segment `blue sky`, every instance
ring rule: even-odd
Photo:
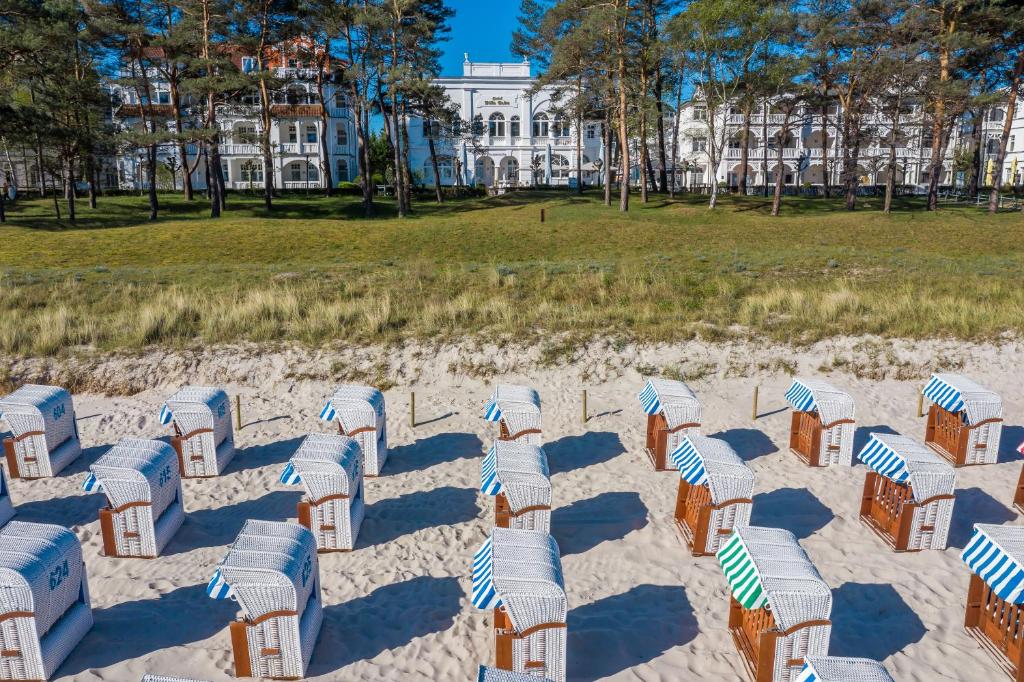
[[[442,76],[461,76],[464,53],[468,52],[472,61],[519,61],[512,57],[509,50],[512,34],[517,24],[520,0],[448,0],[448,5],[456,11],[451,23],[450,40],[442,45],[445,52],[442,62]]]

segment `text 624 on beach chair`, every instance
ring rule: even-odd
[[[916,551],[932,549],[945,549],[954,505],[955,472],[949,465],[923,444],[911,438],[898,435],[872,433],[868,442],[857,457],[871,470],[867,473],[863,492],[860,518],[896,551]]]
[[[701,425],[701,405],[696,396],[684,382],[660,379],[650,379],[639,395],[640,402],[647,416],[646,445],[645,451],[651,459],[657,472],[675,467],[667,456],[677,448],[688,433],[698,433]]]
[[[960,556],[972,573],[968,591],[965,619],[965,626],[970,634],[991,653],[1015,681],[1024,682],[1024,578],[1024,527],[975,524],[973,536]]]
[[[387,459],[388,451],[385,398],[382,392],[372,387],[353,385],[342,385],[337,389],[321,411],[320,419],[328,422],[337,420],[339,433],[357,440],[362,451],[363,463],[363,475],[369,477],[379,476]]]
[[[831,628],[832,593],[791,532],[784,530],[746,526],[738,528],[719,551],[717,556],[731,589],[729,629],[751,677],[756,682],[791,682],[801,670],[807,657],[827,654]]]
[[[250,520],[245,524],[207,587],[208,596],[215,599],[233,598],[242,610],[241,618],[230,625],[236,676],[276,679],[298,679],[304,677],[323,619],[316,543],[311,531],[296,524]]]
[[[26,385],[0,400],[0,413],[10,426],[13,436],[4,440],[4,449],[11,477],[31,479],[54,476],[79,456],[82,450],[79,439],[71,394],[59,387],[32,385]]]
[[[223,389],[207,387],[185,387],[169,398],[161,411],[160,420],[163,425],[173,424],[175,434],[171,442],[179,458],[181,476],[185,478],[215,477],[221,474],[236,452],[233,437],[232,417],[229,398]]]
[[[283,471],[280,481],[288,485],[303,485],[307,496],[298,503],[297,513],[300,524],[313,532],[319,552],[348,551],[353,549],[365,512],[361,451],[357,441],[346,436],[327,434],[311,434],[305,438]]]
[[[852,465],[854,428],[854,402],[851,396],[823,381],[799,378],[794,380],[785,397],[793,409],[790,434],[790,450],[812,467],[840,464]]]
[[[0,680],[48,680],[94,624],[93,620],[81,547],[78,539],[73,532],[60,526],[12,521],[0,533],[0,650]]]
[[[829,656],[808,656],[803,669],[793,682],[893,682],[893,679],[883,665],[873,660],[862,658],[852,658]]]
[[[529,674],[523,674],[480,665],[477,678],[477,682],[550,682],[549,678],[544,678]]]
[[[539,394],[535,389],[521,385],[499,384],[484,407],[484,417],[488,422],[499,422],[499,440],[519,441],[534,445],[542,445],[541,404]]]
[[[175,450],[162,440],[123,439],[90,466],[91,472],[86,478],[83,488],[87,493],[104,492],[109,504],[99,512],[104,553],[108,556],[144,558],[154,558],[158,556],[183,523],[185,516],[180,476]]]
[[[670,457],[681,474],[675,513],[676,525],[694,556],[714,555],[736,526],[748,526],[751,512],[754,474],[725,441],[693,434],[686,436]]]
[[[481,492],[495,497],[495,527],[550,532],[551,488],[546,455],[540,447],[516,441],[499,441],[492,446],[481,467]]]
[[[493,609],[495,640],[495,668],[546,677],[557,682],[566,680],[566,627],[567,605],[558,546],[549,534],[536,531],[495,528],[488,539],[474,556],[472,601],[475,607],[485,610]]]
[[[965,377],[953,374],[934,374],[921,393],[932,403],[929,409],[925,442],[957,467],[969,465],[997,463],[1002,426],[1002,400],[996,393],[982,387]]]

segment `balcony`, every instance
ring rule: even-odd
[[[259,145],[246,143],[246,144],[227,143],[220,145],[219,150],[222,155],[241,155],[252,156],[261,154]]]
[[[320,142],[314,142],[310,143],[281,143],[280,150],[282,154],[299,155],[317,155],[320,151]]]
[[[317,189],[321,188],[321,184],[319,180],[310,180],[308,181],[284,181],[284,189],[288,190],[305,189]]]

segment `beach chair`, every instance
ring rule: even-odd
[[[0,528],[13,518],[16,512],[11,499],[8,481],[3,469],[0,467]]]
[[[699,434],[701,423],[701,405],[697,397],[687,385],[680,381],[660,379],[650,379],[638,396],[647,417],[646,445],[645,450],[657,471],[669,470],[674,466],[667,456],[677,448],[687,434],[692,433]]]
[[[860,515],[861,520],[879,535],[894,551],[918,551],[932,549],[942,550],[946,548],[954,503],[955,472],[952,467],[927,447],[914,439],[898,435],[873,433],[857,457],[870,469],[865,478]]]
[[[793,409],[790,434],[790,451],[811,466],[852,465],[855,426],[854,417],[854,402],[852,396],[823,381],[797,378],[784,396]]]
[[[153,558],[158,556],[181,526],[185,518],[181,481],[175,450],[169,444],[157,440],[123,439],[90,466],[83,488],[88,493],[104,492],[109,503],[99,513],[104,555],[116,557]]]
[[[925,442],[956,467],[983,464],[993,464],[997,462],[1002,428],[1002,400],[997,394],[980,386],[964,376],[953,374],[934,374],[921,392],[931,403],[928,413]]]
[[[1020,513],[1024,514],[1024,467],[1022,467],[1021,473],[1018,479],[1014,500],[1014,506]],[[1017,448],[1017,452],[1024,456],[1024,442]]]
[[[485,666],[480,666],[478,671],[477,682],[551,682],[549,678],[544,678],[529,674],[522,674]]]
[[[56,525],[11,521],[0,532],[0,680],[48,680],[94,624],[80,542],[72,531]]]
[[[13,478],[34,479],[54,476],[79,456],[82,451],[77,428],[72,398],[69,392],[59,387],[35,385],[25,385],[0,400],[0,415],[9,425],[13,435],[3,441],[9,475]]]
[[[829,656],[808,656],[802,670],[793,682],[894,682],[891,676],[882,664],[873,660],[862,658],[852,658]]]
[[[209,682],[204,680],[200,680],[193,678],[182,678],[147,674],[142,678],[141,682]]]
[[[288,485],[303,485],[307,494],[298,504],[297,512],[299,523],[313,532],[319,552],[349,551],[353,549],[365,512],[361,452],[357,441],[346,436],[327,434],[311,434],[305,438],[283,471],[280,481]]]
[[[542,444],[541,402],[537,391],[525,386],[505,384],[499,384],[486,404],[484,410],[484,420],[499,423],[499,440],[518,441],[537,446]]]
[[[495,497],[495,527],[550,532],[551,486],[546,455],[540,447],[516,441],[499,441],[493,445],[481,466],[481,492]]]
[[[362,451],[363,463],[363,475],[367,477],[375,477],[380,475],[388,456],[386,413],[386,407],[383,393],[375,388],[355,385],[341,385],[335,392],[321,411],[320,419],[328,422],[337,420],[339,433],[357,440]]]
[[[495,667],[508,671],[547,677],[556,682],[564,682],[566,678],[566,641],[567,605],[558,545],[549,534],[536,531],[495,528],[474,557],[472,572],[472,602],[477,609],[494,611]]]
[[[1024,682],[1024,630],[1021,626],[1024,608],[1024,527],[975,524],[973,535],[961,554],[961,558],[972,573],[968,589],[965,618],[965,628],[980,644],[994,656],[1002,668],[1017,682]]]
[[[781,529],[739,526],[719,551],[717,556],[730,587],[729,629],[751,679],[757,682],[790,682],[801,672],[806,657],[827,655],[831,629],[832,593],[792,533]]]
[[[752,503],[754,474],[725,441],[689,433],[670,456],[680,475],[675,514],[675,522],[684,540],[694,556],[714,555],[736,526],[749,525]]]
[[[234,598],[241,610],[241,617],[229,625],[236,676],[276,679],[298,679],[304,677],[323,621],[316,542],[311,531],[296,524],[250,520],[244,525],[207,587],[207,594],[214,599]]]
[[[236,453],[233,437],[232,415],[229,398],[224,390],[218,388],[189,386],[182,389],[169,398],[160,413],[160,422],[165,425],[173,424],[174,434],[170,442],[178,455],[181,476],[185,478],[204,478],[220,476]]]

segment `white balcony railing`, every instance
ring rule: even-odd
[[[220,146],[220,152],[224,155],[246,155],[250,156],[260,154],[260,149],[259,145],[253,144],[242,144],[228,143]]]
[[[286,180],[284,183],[284,189],[308,189],[321,188],[321,184],[319,180],[299,181],[292,181]]]

